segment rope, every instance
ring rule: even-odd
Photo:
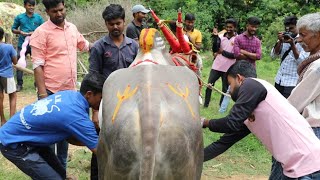
[[[206,83],[199,75],[195,73],[195,74],[198,78],[203,84],[203,85],[212,90],[214,90],[219,93],[225,96],[230,97],[231,97],[230,94],[222,92],[222,91],[211,85],[213,84],[209,83]]]

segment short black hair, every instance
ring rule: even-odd
[[[0,41],[3,39],[4,35],[4,31],[2,27],[0,27]]]
[[[48,10],[52,8],[54,8],[60,3],[62,3],[64,6],[64,0],[43,0],[42,2],[44,5],[47,11]]]
[[[124,20],[125,18],[125,11],[123,7],[121,5],[117,4],[110,4],[110,5],[106,7],[102,14],[103,19],[106,21],[108,21],[120,18]]]
[[[96,72],[91,72],[85,76],[81,84],[80,91],[81,94],[84,95],[89,91],[91,91],[95,94],[100,93],[102,93],[102,90],[104,82],[106,79],[103,75]]]
[[[241,61],[236,61],[236,63],[235,63],[230,67],[226,73],[226,76],[236,77],[237,75],[238,73],[246,78],[250,77],[255,78],[257,77],[256,70],[252,63],[249,62],[245,60],[239,60]]]
[[[188,13],[185,15],[185,20],[187,20],[192,21],[196,19],[194,14]]]
[[[36,4],[35,0],[24,0],[24,5],[26,5],[28,3],[34,6]]]
[[[234,27],[237,27],[237,21],[235,19],[231,18],[230,18],[226,20],[225,24],[229,24],[227,23],[233,24]]]
[[[247,20],[247,24],[254,25],[260,25],[261,23],[260,19],[256,17],[249,17]]]
[[[287,26],[292,25],[296,25],[297,23],[298,18],[296,16],[292,15],[293,16],[289,16],[284,19],[284,25]]]

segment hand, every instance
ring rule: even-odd
[[[215,28],[213,28],[213,30],[212,34],[217,36],[218,34],[218,30],[215,26]]]
[[[255,121],[255,117],[254,114],[252,114],[247,118],[250,122],[254,122]]]
[[[200,120],[201,120],[201,124],[202,128],[207,128],[209,123],[209,119],[208,121],[205,117],[201,117]]]
[[[283,36],[283,32],[278,32],[278,40],[281,42],[285,41],[284,40]]]
[[[285,38],[283,42],[288,43],[292,46],[293,44],[294,46],[294,39],[292,37],[288,37],[286,40]]]
[[[223,50],[222,48],[219,48],[218,52],[216,53],[221,54],[222,54]]]
[[[28,36],[30,34],[22,31],[21,32],[20,30],[20,34],[23,36]]]

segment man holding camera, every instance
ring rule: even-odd
[[[284,19],[285,32],[278,32],[278,40],[271,52],[271,58],[279,57],[281,58],[280,67],[275,78],[275,86],[278,91],[286,98],[290,95],[292,90],[296,86],[298,78],[297,69],[298,65],[307,57],[309,56],[309,53],[305,52],[299,42],[298,44],[296,40],[298,32],[296,26],[297,20],[297,16],[289,16]]]
[[[298,33],[296,26],[297,22],[297,16],[289,16],[284,19],[285,32],[278,32],[278,40],[271,52],[271,58],[279,57],[281,58],[280,67],[275,78],[275,88],[287,99],[296,85],[299,77],[297,73],[297,67],[303,60],[309,56],[309,53],[305,52],[300,43],[296,41]],[[270,175],[269,180],[276,179],[281,179],[282,173],[282,169],[281,164],[272,157],[272,166]]]

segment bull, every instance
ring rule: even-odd
[[[123,180],[132,179],[149,180],[153,179],[174,180],[197,180],[201,178],[203,159],[203,148],[202,129],[199,120],[199,85],[197,77],[194,72],[184,66],[177,66],[178,61],[174,61],[172,54],[169,54],[159,33],[156,29],[144,29],[141,33],[139,42],[140,46],[140,51],[130,68],[122,69],[116,71],[111,74],[106,81],[103,88],[103,99],[99,110],[102,114],[102,118],[100,124],[101,129],[97,154],[99,174],[99,179],[104,180]],[[179,47],[171,48],[175,51],[187,51],[189,46],[184,49],[180,45],[186,42],[180,38]],[[180,63],[192,64],[184,59],[179,59]],[[193,50],[189,49],[189,57]]]

